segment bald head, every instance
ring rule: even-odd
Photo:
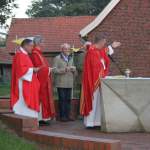
[[[94,44],[95,44],[97,48],[102,49],[104,46],[105,48],[105,46],[107,42],[107,34],[105,33],[99,33],[101,34],[97,34],[94,39]]]

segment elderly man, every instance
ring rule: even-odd
[[[57,89],[58,93],[59,101],[59,105],[60,117],[61,121],[65,122],[66,121],[71,121],[70,114],[71,94],[72,96],[73,81],[76,70],[76,66],[75,68],[73,61],[73,58],[71,54],[71,48],[69,44],[65,43],[66,44],[61,45],[61,49],[62,51],[60,55],[56,56],[55,60],[54,58],[54,63],[53,67],[56,69],[54,70],[55,76],[55,85]]]

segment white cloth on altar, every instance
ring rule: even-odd
[[[96,91],[95,90],[92,102],[92,108],[93,106],[92,110],[88,116],[84,117],[84,123],[86,127],[88,127],[101,126],[101,114],[102,116],[101,111],[101,96],[100,87],[98,87]],[[108,54],[111,55],[115,52],[114,51],[112,47],[113,46],[108,46]],[[106,68],[105,64],[104,59],[102,59],[100,60],[103,66],[104,70],[106,69]]]
[[[95,90],[92,104],[93,107],[92,110],[88,116],[86,117],[84,117],[84,123],[86,127],[88,127],[101,126],[101,110],[100,105],[101,107],[100,101],[101,97],[100,96],[100,88],[98,87],[96,91]]]
[[[14,104],[13,111],[15,114],[29,117],[38,118],[38,112],[36,112],[36,111],[29,108],[28,107],[25,102],[23,95],[23,80],[25,80],[29,82],[33,81],[32,80],[33,72],[33,68],[29,68],[27,72],[19,79],[19,84],[18,82],[19,86],[18,84],[19,90],[19,98],[16,104],[15,105]],[[24,53],[25,54],[27,54],[26,50],[25,52],[21,47],[20,50],[20,51]]]

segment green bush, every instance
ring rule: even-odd
[[[4,96],[9,97],[10,93],[10,84],[4,84],[0,83],[0,96]]]

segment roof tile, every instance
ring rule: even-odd
[[[38,18],[18,19],[13,18],[12,23],[9,32],[7,42],[7,49],[8,51],[12,51],[14,50],[16,46],[12,41],[13,40],[17,37],[19,38],[24,37],[39,35],[40,35],[43,37],[44,41],[43,46],[44,44],[44,51],[59,51],[60,47],[60,43],[61,44],[65,42],[69,43],[74,46],[77,47],[81,46],[79,35],[80,30],[92,21],[95,17],[96,16],[77,16],[75,17],[56,17]]]

